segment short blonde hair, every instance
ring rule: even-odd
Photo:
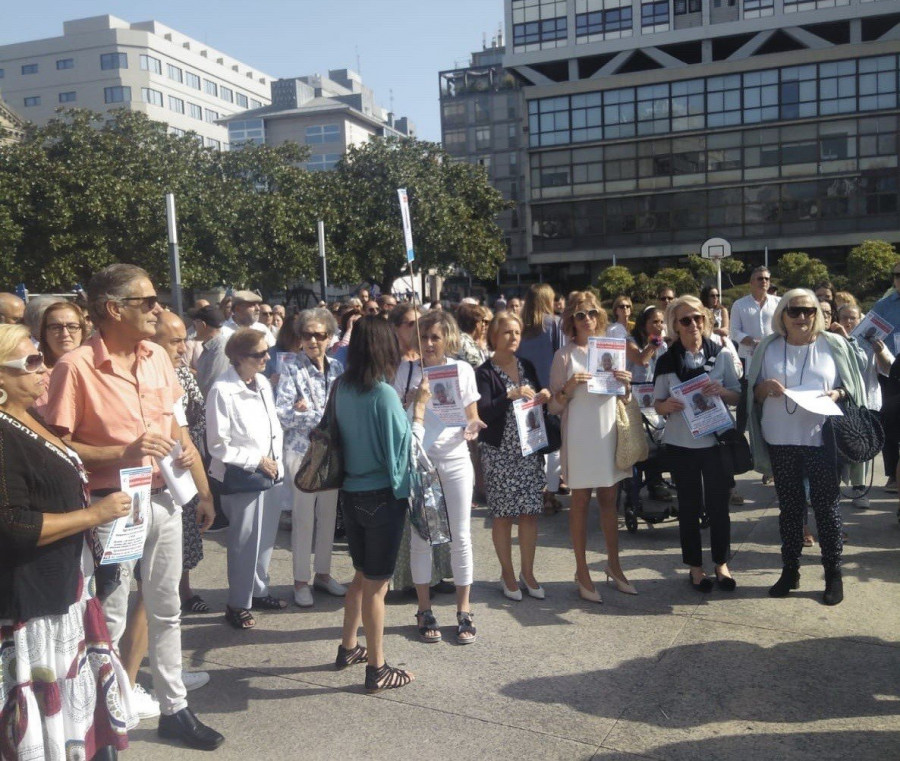
[[[19,345],[25,339],[30,339],[30,330],[23,324],[2,324],[0,327],[0,362],[8,361]]]
[[[816,308],[816,314],[813,324],[811,334],[813,338],[826,329],[825,319],[818,301],[813,291],[803,288],[796,288],[788,291],[781,298],[772,316],[772,331],[783,337],[787,334],[783,319],[784,310],[789,306],[791,301],[798,298],[808,298]]]
[[[432,310],[419,317],[419,329],[420,333],[434,326],[439,326],[444,339],[444,352],[446,357],[455,357],[459,351],[460,340],[459,329],[456,321],[450,313],[443,310]]]
[[[518,323],[521,332],[524,328],[524,324],[522,319],[512,311],[501,310],[494,315],[488,327],[487,338],[489,348],[495,349],[494,340],[495,335],[503,324],[511,322]]]
[[[676,318],[675,316],[677,309],[683,306],[687,306],[698,311],[704,318],[703,325],[701,329],[702,336],[707,338],[711,335],[713,323],[713,319],[711,311],[703,305],[700,299],[692,295],[684,295],[675,299],[669,303],[665,311],[665,316],[667,332],[670,337],[674,339],[678,336],[676,328]]]
[[[605,311],[601,306],[596,296],[591,291],[573,291],[568,295],[565,309],[562,318],[562,329],[567,337],[574,338],[576,334],[575,327],[575,312],[596,309],[598,313],[596,335],[604,335],[608,324],[608,317]]]

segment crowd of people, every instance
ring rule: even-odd
[[[854,297],[827,284],[775,295],[765,266],[751,272],[749,293],[727,308],[717,287],[705,286],[699,298],[665,287],[637,313],[631,296],[617,293],[608,313],[590,289],[561,295],[544,283],[488,306],[471,297],[452,307],[362,291],[342,302],[303,309],[267,305],[256,292],[237,290],[217,304],[197,301],[186,320],[162,307],[148,273],[134,265],[112,264],[92,277],[84,301],[0,294],[0,643],[18,667],[4,670],[0,692],[2,758],[70,757],[74,746],[84,759],[114,759],[138,720],[158,717],[158,735],[211,751],[225,739],[192,712],[187,695],[210,678],[182,668],[181,615],[211,613],[211,606],[191,586],[190,573],[203,559],[203,533],[225,531],[228,593],[223,620],[242,632],[256,627],[258,612],[315,606],[315,593],[344,598],[344,618],[335,668],[364,664],[368,692],[404,687],[415,677],[386,661],[383,643],[384,597],[391,585],[416,597],[415,630],[424,644],[442,640],[439,617],[455,612],[455,642],[470,645],[478,639],[471,585],[485,565],[472,551],[472,503],[487,506],[500,573],[498,593],[513,601],[546,597],[537,556],[540,516],[557,512],[568,495],[574,590],[586,602],[603,602],[588,567],[589,504],[596,494],[606,552],[605,580],[621,594],[638,595],[619,558],[619,494],[624,489],[677,505],[681,551],[690,586],[703,594],[737,589],[730,568],[730,505],[742,502],[718,436],[692,431],[677,387],[701,376],[702,412],[718,399],[729,409],[745,408],[753,466],[777,490],[782,573],[768,594],[782,598],[799,586],[801,551],[814,543],[806,515],[812,507],[825,575],[824,604],[843,601],[841,479],[852,488],[852,505],[866,509],[873,462],[838,467],[827,441],[826,415],[797,401],[802,390],[880,411],[885,430],[886,490],[896,494],[900,425],[900,369],[893,359],[900,328],[900,261],[891,271],[895,288],[871,308],[892,329],[880,337],[856,330],[865,316]],[[421,466],[420,451],[440,476],[451,540],[435,547],[409,525],[411,474]],[[305,493],[293,486],[315,429],[329,426],[341,441],[344,475],[340,488]],[[137,511],[123,485],[122,470],[150,465],[150,497],[140,516],[146,530],[133,560],[103,563],[114,525]],[[660,452],[631,468],[616,462],[618,438],[632,434],[621,414],[636,383],[653,384],[639,405],[661,433]],[[624,339],[625,366],[610,371],[621,393],[595,393],[589,345],[597,337]],[[270,587],[269,566],[279,526],[291,529],[293,600],[279,598]],[[559,429],[558,446],[523,448],[516,412],[524,400],[541,410],[547,429]],[[345,535],[355,574],[345,585],[331,574],[335,532]],[[161,464],[189,473],[195,488],[190,499],[177,500]],[[155,692],[145,691],[136,678],[147,654]],[[453,611],[440,611],[432,600],[435,590],[454,594]],[[701,527],[708,527],[713,576],[705,572]],[[442,407],[459,406],[460,422],[448,425]],[[512,551],[514,526],[518,536],[518,573]],[[429,380],[450,373],[456,386]]]

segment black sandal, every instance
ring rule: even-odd
[[[281,610],[287,607],[287,601],[274,597],[271,595],[267,595],[262,597],[252,597],[252,609],[277,610]]]
[[[353,648],[347,649],[340,645],[338,647],[338,653],[335,662],[335,667],[340,670],[359,663],[367,662],[367,649],[358,644]]]
[[[389,666],[386,662],[380,667],[366,665],[365,689],[369,694],[377,693],[383,690],[399,688],[408,685],[413,679],[412,675],[401,669],[396,668]]]
[[[235,629],[244,630],[253,628],[256,623],[249,609],[237,608],[237,609],[226,606],[224,617],[228,623],[232,625]]]
[[[419,636],[422,641],[430,643],[440,642],[443,639],[435,617],[431,609],[423,611],[418,611],[416,615]],[[437,632],[436,636],[429,636],[429,632]]]
[[[189,613],[210,613],[210,608],[199,595],[194,595],[182,603],[181,608],[182,612]]]
[[[474,643],[477,638],[476,629],[472,624],[474,615],[470,612],[457,611],[457,616],[458,626],[456,639],[458,644],[464,645]],[[462,637],[463,634],[471,634],[471,637]]]

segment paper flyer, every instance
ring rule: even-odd
[[[626,366],[626,339],[592,336],[588,338],[588,371],[593,376],[587,385],[588,392],[598,394],[625,395],[625,385],[614,377],[612,370],[624,370]]]
[[[275,373],[282,376],[285,372],[286,365],[294,361],[296,357],[296,353],[290,352],[277,352],[276,354]]]
[[[180,442],[176,442],[172,452],[165,457],[157,460],[167,486],[174,502],[180,506],[187,504],[198,492],[190,471],[176,466],[174,461],[182,454],[182,447]]]
[[[522,454],[524,456],[530,455],[547,446],[548,442],[543,413],[541,404],[534,400],[518,399],[513,402],[513,406]]]
[[[632,385],[632,392],[637,400],[642,412],[654,409],[654,390],[655,384],[651,382],[647,383],[636,383]]]
[[[104,565],[140,559],[143,554],[143,550],[146,532],[146,516],[150,506],[152,475],[152,466],[148,465],[120,470],[120,489],[130,496],[132,501],[132,509],[129,515],[115,520],[112,524],[108,540],[104,548],[101,564]]]
[[[428,407],[446,427],[465,427],[467,423],[464,407],[461,398],[458,367],[454,362],[444,365],[423,368],[428,379],[431,393],[431,398],[428,403]]]
[[[891,334],[894,329],[893,325],[880,316],[870,311],[853,330],[850,335],[858,340],[879,340],[884,341],[885,337]]]
[[[682,412],[693,437],[697,438],[734,427],[734,422],[726,406],[719,396],[705,396],[701,390],[710,380],[708,374],[703,374],[671,388],[671,395],[684,405]]]
[[[791,389],[784,389],[784,396],[791,400],[796,404],[809,412],[826,416],[842,416],[843,413],[838,405],[820,388],[808,388],[799,387]]]

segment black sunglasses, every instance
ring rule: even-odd
[[[329,334],[325,332],[311,332],[305,331],[301,333],[301,338],[306,341],[312,340],[314,338],[319,342],[323,342],[327,340]]]
[[[147,312],[155,308],[159,302],[158,296],[154,295],[151,296],[146,296],[124,297],[117,300],[121,302],[141,302],[135,305],[144,308]]]
[[[591,309],[587,311],[582,310],[575,312],[574,316],[577,321],[584,321],[589,317],[592,319],[596,319],[600,312],[596,309]]]
[[[679,324],[685,327],[687,327],[694,323],[698,325],[702,325],[705,320],[704,316],[700,314],[695,314],[687,316],[678,319]]]
[[[260,360],[264,359],[268,355],[268,350],[264,350],[259,352],[249,353],[245,355],[246,358],[250,358]]]
[[[797,318],[799,317],[810,318],[815,316],[817,312],[817,307],[789,306],[784,309],[789,318]]]

